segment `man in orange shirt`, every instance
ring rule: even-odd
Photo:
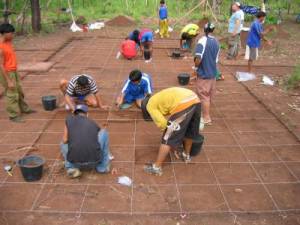
[[[135,41],[128,39],[127,39],[123,41],[121,47],[121,52],[124,58],[128,59],[129,60],[130,60],[136,57],[137,55],[137,47]]]
[[[9,115],[10,120],[14,122],[24,122],[21,116],[22,113],[28,114],[36,112],[30,108],[24,99],[24,94],[20,83],[20,79],[17,73],[17,65],[16,54],[14,50],[12,45],[13,35],[15,31],[14,27],[9,24],[0,24],[0,35],[1,33],[0,42],[0,82],[3,86],[5,90],[6,105],[6,109]]]

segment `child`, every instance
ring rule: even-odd
[[[149,53],[147,53],[147,57],[145,57],[146,62],[150,62],[152,57],[153,51],[153,41],[154,39],[152,30],[148,29],[144,29],[140,31],[139,38],[141,45],[141,52],[144,57],[144,52],[146,48],[146,51],[149,51]]]
[[[137,56],[137,47],[135,41],[131,40],[127,38],[125,38],[127,39],[123,41],[121,47],[121,53],[125,59],[131,60]]]
[[[133,70],[130,74],[122,90],[121,94],[118,98],[116,103],[119,108],[122,109],[126,109],[130,107],[134,101],[139,108],[141,107],[141,103],[145,96],[152,94],[152,86],[151,77],[148,75],[138,70]]]
[[[270,45],[272,45],[272,42],[266,39],[265,36],[270,30],[268,30],[264,31],[262,25],[264,21],[266,16],[265,12],[259,11],[256,16],[257,18],[251,25],[247,40],[247,44],[245,57],[248,61],[248,72],[251,73],[252,69],[252,62],[258,58],[258,49],[260,48],[261,44],[261,39],[265,40]]]
[[[30,108],[24,99],[24,94],[21,85],[19,76],[17,72],[17,65],[16,54],[13,48],[12,44],[13,36],[15,29],[11,24],[2,24],[0,27],[1,40],[0,41],[0,51],[1,69],[0,82],[3,86],[5,90],[6,105],[6,109],[8,113],[10,121],[19,123],[24,121],[21,116],[22,113],[27,114],[36,112]]]
[[[168,12],[167,7],[164,0],[162,0],[160,1],[159,16],[159,25],[160,37],[162,38],[166,37],[167,38],[169,37],[168,28]]]

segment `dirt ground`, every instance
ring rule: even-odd
[[[175,60],[168,57],[169,50],[178,46],[178,40],[155,40],[154,57],[152,63],[147,64],[140,60],[128,61],[115,59],[121,41],[130,28],[111,28],[100,31],[81,34],[73,34],[63,31],[45,37],[34,37],[17,41],[17,51],[20,62],[33,62],[44,61],[55,62],[54,66],[47,72],[24,73],[23,86],[28,103],[39,112],[34,115],[26,116],[26,124],[13,124],[8,122],[3,97],[0,101],[0,167],[9,164],[14,166],[11,177],[1,168],[0,173],[0,224],[17,225],[63,224],[106,225],[132,224],[209,225],[266,225],[300,225],[300,142],[243,84],[237,82],[233,75],[236,69],[226,65],[219,67],[227,79],[217,84],[217,92],[212,108],[213,125],[205,128],[204,132],[205,140],[203,151],[188,164],[175,160],[173,155],[169,156],[164,166],[164,175],[160,178],[143,173],[143,164],[155,160],[162,132],[152,123],[143,121],[141,113],[135,108],[125,111],[119,111],[114,107],[114,102],[128,73],[133,69],[137,68],[153,76],[155,91],[172,86],[177,86],[177,73],[191,71],[192,60],[186,59]],[[58,84],[59,80],[79,73],[87,73],[92,75],[98,83],[103,101],[111,106],[110,111],[92,110],[89,116],[101,125],[107,124],[110,135],[111,151],[115,158],[112,164],[117,170],[117,174],[99,175],[92,171],[85,171],[81,179],[71,180],[66,177],[59,149],[66,113],[62,108],[52,112],[44,112],[41,103],[41,96],[50,94],[59,95]],[[44,175],[40,181],[26,184],[14,162],[26,154],[37,154],[43,156],[46,160]],[[117,184],[117,178],[124,175],[130,177],[133,181],[133,187],[125,187]],[[38,150],[23,148],[27,146],[36,146]]]

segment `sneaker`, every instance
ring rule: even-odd
[[[79,169],[75,168],[71,168],[67,170],[67,175],[68,177],[74,179],[72,178],[77,178],[81,176],[81,171]]]
[[[190,155],[185,153],[186,152],[182,152],[183,161],[186,163],[190,163],[191,161],[191,156]]]
[[[153,164],[149,164],[151,165],[145,165],[144,167],[144,171],[147,173],[152,174],[157,176],[161,176],[162,175],[162,171],[161,167],[157,167]]]
[[[17,123],[24,123],[25,122],[23,118],[19,116],[11,118],[10,117],[10,121]]]

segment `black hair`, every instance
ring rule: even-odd
[[[207,37],[208,35],[208,34],[213,32],[215,28],[215,25],[212,23],[208,22],[205,26],[204,28],[204,32]]]
[[[190,39],[190,35],[186,32],[184,32],[183,34],[182,32],[181,39],[184,40]]]
[[[132,32],[133,36],[132,38],[134,42],[135,41],[139,46],[140,44],[139,36],[140,32],[140,31],[136,29],[137,30],[135,30]]]
[[[165,4],[165,0],[161,0],[160,3],[161,4]]]
[[[10,33],[14,33],[15,31],[15,30],[14,26],[8,23],[4,23],[0,25],[0,32],[1,34]]]
[[[136,70],[131,71],[130,75],[129,76],[130,81],[134,82],[139,81],[140,81],[142,77],[142,73],[141,71],[136,69]]]
[[[266,17],[266,13],[262,11],[259,11],[256,15],[257,18]]]
[[[83,87],[88,85],[89,83],[89,81],[87,77],[83,75],[81,75],[78,79],[77,81],[79,85]]]

